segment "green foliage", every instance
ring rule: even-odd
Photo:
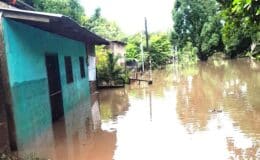
[[[133,43],[129,42],[126,47],[126,56],[127,60],[139,60],[142,58],[140,58],[141,56],[140,51],[141,53],[140,48],[141,47],[137,47],[139,46]]]
[[[198,49],[197,56],[202,60],[206,60],[211,54],[212,49],[219,45],[221,41],[221,36],[219,31],[220,29],[220,25],[219,19],[213,18],[216,14],[218,9],[218,6],[215,0],[208,0],[204,1],[198,0],[177,0],[174,8],[172,13],[173,15],[174,26],[172,34],[171,40],[174,46],[177,46],[180,50],[190,41],[192,45]],[[217,26],[213,25],[217,24]]]
[[[209,21],[204,24],[202,29],[200,37],[201,37],[201,52],[209,57],[210,56],[214,53],[214,51],[218,50],[222,50],[224,49],[221,34],[221,30],[222,26],[220,22],[220,20],[218,16],[214,17],[210,17]]]
[[[192,65],[196,63],[198,59],[197,56],[198,49],[195,47],[193,47],[191,42],[188,42],[180,51],[179,50],[177,54],[181,65],[183,65],[187,66]]]
[[[122,67],[117,64],[117,62],[119,58],[118,56],[113,56],[115,55],[111,53],[107,53],[109,54],[106,54],[106,61],[100,63],[97,67],[97,75],[98,81],[103,81],[110,85],[115,85],[116,81],[124,78],[124,71]]]
[[[97,68],[101,68],[102,66],[102,65],[106,64],[107,60],[107,54],[109,54],[107,48],[106,50],[105,46],[96,46],[95,49],[96,56],[97,60],[96,59],[97,63]]]
[[[79,0],[23,0],[27,3],[31,5],[37,9],[35,10],[53,13],[57,13],[69,16],[80,24],[84,26],[91,31],[105,38],[113,40],[121,40],[124,36],[123,32],[121,30],[118,25],[114,22],[109,21],[101,16],[101,10],[100,8],[96,9],[95,13],[89,18],[85,15],[83,7],[80,5]]]
[[[149,51],[152,61],[153,67],[155,67],[167,64],[172,58],[171,51],[171,46],[170,39],[168,35],[164,33],[155,33],[157,34],[152,34],[150,40],[150,53]]]
[[[258,54],[257,56],[256,54],[256,59],[259,60],[260,60],[260,54]]]
[[[124,35],[120,28],[115,22],[111,21],[109,21],[101,16],[101,9],[99,8],[98,7],[95,11],[94,15],[93,15],[82,25],[86,26],[86,28],[93,32],[97,33],[99,35],[111,40],[122,40],[124,37]]]
[[[66,15],[72,18],[79,23],[82,24],[82,22],[85,16],[83,7],[82,7],[78,1],[79,0],[22,0],[25,2],[33,6],[36,10],[41,11],[53,13],[57,13]]]
[[[127,60],[134,60],[141,61],[141,50],[140,46],[142,42],[144,45],[144,38],[141,43],[141,35],[139,34],[134,34],[136,35],[129,36],[127,41],[126,50],[126,56]]]
[[[170,39],[167,33],[162,33],[158,32],[160,33],[154,33],[150,35],[150,48],[149,52],[145,51],[144,54],[144,60],[145,64],[149,64],[148,60],[149,61],[148,57],[151,56],[153,69],[154,68],[156,68],[162,65],[164,65],[172,59],[171,52],[171,44]],[[126,56],[127,60],[132,60],[134,59],[141,63],[141,47],[140,49],[141,44],[141,42],[144,47],[145,45],[145,38],[143,37],[141,41],[141,36],[140,34],[136,34],[128,38],[126,49]],[[143,50],[146,50],[145,46]]]
[[[221,14],[223,21],[224,19],[225,24],[222,30],[223,40],[225,47],[227,55],[231,57],[235,57],[239,54],[246,54],[246,53],[249,49],[251,44],[254,43],[259,43],[260,41],[257,37],[260,31],[260,27],[259,23],[260,19],[260,4],[258,0],[231,0],[227,1],[219,0],[218,1],[221,5],[221,10],[222,8]]]
[[[193,46],[198,49],[198,56],[201,60],[205,60],[214,53],[212,52],[225,50],[228,56],[232,58],[238,55],[244,55],[249,52],[251,44],[259,44],[260,41],[258,37],[260,30],[260,4],[258,0],[217,0],[218,6],[215,0],[208,0],[204,1],[196,0],[177,0],[173,11],[174,29],[172,33],[172,43],[180,49],[184,47],[187,42],[191,42]]]

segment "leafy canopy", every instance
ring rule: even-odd
[[[173,17],[174,25],[172,35],[172,41],[173,45],[178,47],[180,49],[184,47],[188,42],[191,42],[193,46],[198,49],[197,56],[202,60],[206,60],[211,54],[212,49],[217,47],[219,45],[221,37],[220,36],[220,30],[219,32],[220,26],[219,19],[212,18],[217,14],[218,6],[215,0],[207,0],[203,1],[199,0],[177,0],[174,8],[172,13]],[[218,26],[213,26],[216,24]]]
[[[152,34],[150,40],[150,53],[153,65],[154,66],[165,65],[166,63],[172,59],[171,52],[171,46],[170,39],[168,35],[169,34],[163,33],[155,33],[157,34]]]
[[[66,15],[72,18],[78,22],[78,23],[82,24],[82,20],[84,19],[85,15],[83,7],[82,7],[78,1],[79,0],[22,0],[25,2],[33,6],[36,10],[41,11],[53,13],[57,13]]]
[[[134,60],[141,61],[141,47],[140,49],[141,43],[142,43],[144,47],[144,39],[141,40],[141,35],[139,34],[134,34],[136,35],[129,36],[127,41],[126,50],[126,56],[127,60]]]
[[[227,1],[221,0],[217,0],[221,5],[221,17],[225,23],[222,32],[223,40],[227,54],[232,57],[236,57],[238,54],[242,54],[249,50],[251,43],[260,43],[260,5],[259,0],[225,0]]]
[[[97,34],[102,36],[108,39],[113,40],[122,40],[124,37],[124,35],[120,28],[115,22],[111,21],[108,20],[101,16],[101,10],[102,9],[98,8],[94,11],[96,12],[88,19],[84,25],[85,26],[91,31],[97,33]]]
[[[166,63],[172,59],[171,55],[171,45],[169,35],[166,33],[162,33],[158,32],[160,33],[152,33],[150,36],[150,42],[149,47],[150,45],[149,54],[148,52],[144,52],[144,60],[147,65],[149,60],[148,57],[150,54],[151,58],[153,67],[155,67],[166,64]],[[127,60],[132,60],[134,59],[140,62],[141,62],[141,43],[144,48],[145,44],[145,40],[144,35],[141,39],[141,34],[136,34],[129,37],[127,42],[126,51],[126,56]]]

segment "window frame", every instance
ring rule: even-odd
[[[66,80],[67,84],[73,83],[74,82],[73,73],[72,59],[71,56],[64,56],[65,71],[66,75]]]
[[[79,60],[80,74],[81,78],[85,78],[86,77],[85,64],[84,66],[85,62],[84,64],[84,58],[85,57],[81,56],[80,55]]]

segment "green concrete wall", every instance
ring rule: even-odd
[[[79,56],[83,56],[86,60],[86,52],[84,43],[76,41],[54,34],[17,22],[7,19],[2,19],[3,25],[5,47],[7,56],[8,68],[13,104],[14,115],[18,145],[18,149],[22,147],[27,141],[32,140],[40,134],[51,127],[52,127],[50,103],[49,100],[48,82],[45,64],[45,53],[58,54],[59,61],[61,82],[63,95],[64,112],[66,113],[79,104],[89,98],[89,86],[87,70],[87,66],[85,62],[85,66],[86,78],[81,78],[80,73],[79,60]],[[64,61],[64,56],[71,56],[72,60],[74,82],[69,84],[66,83],[66,79]]]

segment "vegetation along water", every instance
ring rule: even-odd
[[[175,0],[173,4],[172,15],[173,26],[167,31],[153,32],[146,35],[144,31],[129,35],[124,33],[116,22],[111,21],[103,16],[101,8],[97,8],[92,15],[87,16],[79,0],[22,0],[39,11],[63,14],[71,18],[80,25],[108,40],[114,40],[126,43],[124,58],[126,62],[136,62],[137,66],[134,72],[142,70],[142,62],[145,70],[153,69],[152,77],[153,86],[143,82],[127,85],[122,89],[99,90],[99,105],[87,111],[81,108],[74,108],[69,114],[65,114],[63,118],[53,124],[53,128],[39,135],[35,135],[37,141],[28,143],[20,153],[28,154],[31,150],[34,153],[24,159],[39,159],[38,156],[48,159],[68,160],[95,159],[108,160],[113,159],[117,160],[174,159],[188,160],[192,159],[215,160],[237,159],[260,160],[260,29],[260,0]],[[116,62],[121,58],[109,51],[106,46],[97,46],[95,50],[97,74],[98,81],[105,82],[110,85],[123,84],[129,81],[129,77],[132,71],[127,69],[127,66],[121,66]],[[12,154],[11,158],[5,154],[0,154],[0,159],[16,159]]]

